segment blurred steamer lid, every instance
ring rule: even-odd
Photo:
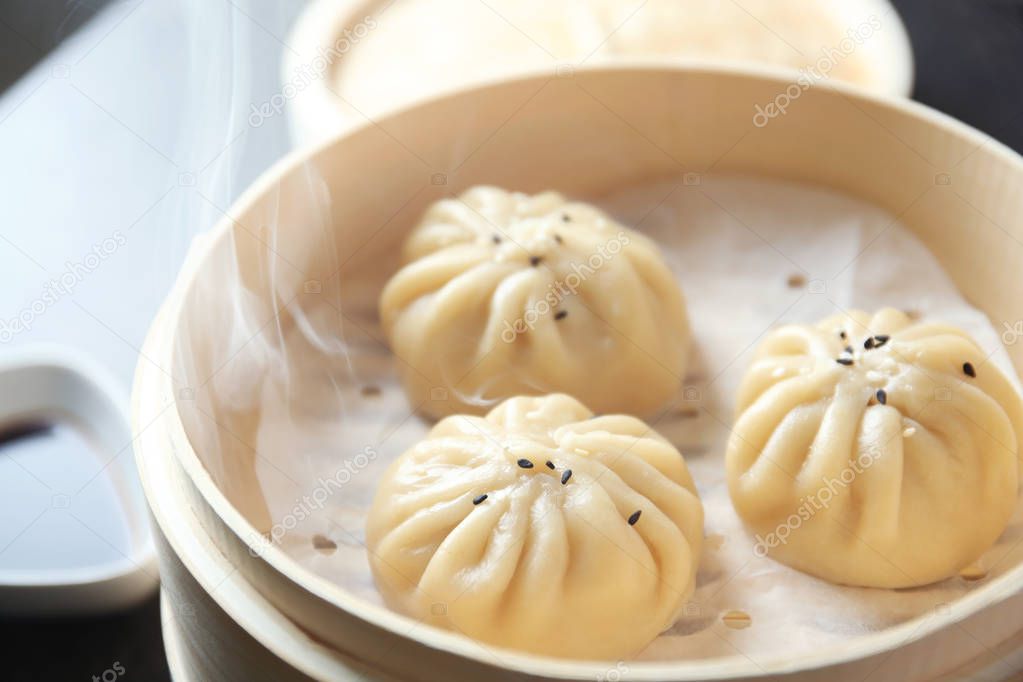
[[[581,65],[675,61],[723,63],[760,70],[782,70],[803,88],[834,78],[886,95],[909,96],[913,80],[913,61],[908,35],[897,12],[888,0],[566,0],[554,4],[541,0],[492,0],[466,3],[462,0],[316,0],[304,11],[291,31],[284,54],[280,103],[290,109],[293,134],[300,143],[321,138],[341,128],[422,99],[488,81],[549,69],[552,77],[568,75]]]

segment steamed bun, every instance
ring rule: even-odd
[[[435,202],[408,238],[404,248],[404,266],[388,283],[379,302],[383,327],[399,363],[409,400],[425,413],[435,416],[457,413],[481,414],[498,401],[516,395],[541,395],[553,392],[570,393],[599,413],[624,412],[641,416],[653,413],[677,392],[685,371],[690,340],[684,297],[653,241],[623,227],[596,208],[583,203],[569,203],[558,193],[547,192],[532,196],[489,187],[475,187],[459,197]]]
[[[800,570],[839,584],[893,588],[923,585],[950,577],[980,557],[1004,531],[1017,503],[1021,404],[1015,389],[964,331],[938,323],[915,323],[897,310],[885,309],[873,315],[859,311],[833,316],[815,325],[791,325],[774,330],[761,345],[740,389],[737,419],[726,454],[729,489],[735,509],[756,536],[756,550]]]
[[[452,416],[440,421],[426,438],[395,461],[380,484],[367,523],[367,544],[376,584],[388,605],[403,613],[490,644],[559,657],[610,659],[634,656],[673,622],[693,590],[702,542],[703,509],[684,460],[672,445],[636,418],[621,415],[596,417],[578,401],[566,395],[509,398],[484,417]]]

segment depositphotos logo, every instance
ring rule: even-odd
[[[584,263],[570,262],[571,271],[561,280],[557,280],[549,284],[545,295],[527,308],[523,315],[514,321],[504,320],[504,328],[501,333],[501,339],[506,343],[513,343],[518,336],[532,330],[540,319],[558,308],[567,298],[578,295],[579,287],[621,252],[631,241],[627,233],[619,232],[616,236],[598,247],[596,252],[592,253]],[[561,319],[567,312],[559,311],[554,319]]]
[[[776,526],[774,530],[764,535],[756,534],[753,551],[756,557],[765,558],[771,549],[787,544],[791,535],[799,530],[805,522],[809,522],[819,511],[828,509],[832,501],[854,482],[858,476],[871,467],[881,457],[882,451],[876,446],[859,453],[857,457],[835,477],[822,479],[822,484],[816,492],[802,498],[799,507],[783,521]]]
[[[282,89],[258,105],[252,103],[248,121],[251,127],[258,128],[267,120],[282,113],[286,103],[294,98],[313,83],[323,79],[334,62],[348,51],[378,25],[373,16],[367,16],[352,28],[345,28],[340,36],[330,48],[318,47],[316,56],[308,62],[296,67],[292,76]]]
[[[267,546],[278,543],[285,535],[324,508],[330,497],[340,490],[365,469],[378,457],[378,451],[371,446],[366,446],[362,451],[350,459],[346,459],[330,478],[318,478],[316,487],[308,494],[296,500],[294,506],[275,523],[265,536],[257,533],[252,536],[249,551],[252,556],[259,556]]]
[[[102,265],[110,256],[127,243],[127,238],[121,231],[114,231],[112,235],[95,244],[90,252],[86,254],[78,261],[66,261],[64,272],[57,278],[46,283],[41,294],[22,308],[14,317],[7,319],[0,319],[0,344],[7,344],[19,334],[31,330],[37,320],[51,307],[64,298],[72,295],[77,286]]]

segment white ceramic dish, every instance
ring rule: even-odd
[[[350,258],[375,271],[430,200],[484,182],[532,191],[551,188],[586,197],[641,179],[714,171],[751,173],[823,185],[879,205],[898,217],[933,251],[965,296],[998,326],[1019,318],[1023,303],[1013,282],[1023,265],[1023,223],[1018,200],[1023,174],[1021,157],[986,136],[920,105],[837,86],[809,89],[787,113],[760,128],[751,122],[755,104],[770,100],[787,85],[783,78],[709,67],[673,68],[635,66],[580,70],[568,78],[525,77],[430,100],[283,160],[241,198],[226,220],[196,246],[146,342],[145,354],[201,387],[218,365],[234,300],[219,284],[221,274],[237,264],[260,310],[272,321],[270,301],[330,278],[322,260],[343,262]],[[203,464],[203,442],[212,433],[232,438],[231,430],[196,413],[202,390],[183,401],[165,373],[144,362],[139,368],[134,395],[137,454],[154,516],[167,543],[161,546],[161,569],[169,583],[199,583],[202,598],[229,615],[229,621],[200,618],[179,625],[196,633],[183,641],[199,647],[211,630],[232,642],[248,636],[260,646],[218,647],[218,665],[252,670],[249,653],[270,651],[294,677],[340,678],[346,662],[356,660],[376,674],[409,679],[487,679],[500,673],[511,679],[594,679],[606,673],[607,664],[553,660],[503,650],[497,661],[465,637],[424,626],[358,598],[306,570],[278,548],[257,541],[267,522],[245,475],[217,479]],[[630,664],[630,680],[768,679],[930,679],[967,665],[1009,641],[1023,626],[1020,610],[1023,566],[1016,565],[938,612],[804,656]],[[330,201],[330,246],[318,242],[310,225],[309,178]],[[1007,347],[1016,369],[1023,367],[1023,343]],[[282,227],[273,240],[260,228],[272,220]],[[296,623],[303,635],[276,640],[267,633],[294,632]],[[343,289],[355,291],[360,281],[346,273]],[[217,560],[231,569],[220,588]],[[382,224],[386,238],[371,238],[365,232]],[[273,281],[264,276],[267,266],[281,259]],[[414,197],[397,207],[395,197]],[[160,411],[172,400],[178,409]]]
[[[394,110],[393,101],[402,106],[414,103],[417,97],[390,98],[385,102],[369,97],[354,102],[344,97],[337,90],[336,72],[359,47],[359,38],[348,41],[344,36],[362,36],[367,17],[374,17],[384,10],[391,11],[396,0],[314,0],[307,5],[294,24],[286,40],[287,48],[282,51],[282,89],[280,102],[287,110],[292,138],[299,145],[326,139],[347,127],[379,118]],[[863,0],[848,2],[832,0],[830,11],[836,12],[838,25],[853,28],[869,23],[874,16],[882,19],[882,28],[856,49],[856,57],[862,59],[876,80],[867,88],[880,94],[908,97],[912,92],[914,77],[914,60],[908,34],[898,14],[888,0]],[[713,66],[730,65],[738,69],[756,68],[793,80],[798,72],[770,66],[769,62],[730,62],[709,57],[700,62]],[[502,71],[483,77],[466,77],[454,85],[442,84],[427,89],[430,94],[442,95],[510,75]],[[693,59],[622,57],[613,60],[621,64],[656,64],[667,67],[682,63],[694,63]],[[555,64],[552,59],[548,72],[551,78],[575,67],[570,64]],[[762,22],[764,32],[773,40],[780,40],[777,28]],[[395,55],[403,55],[404,45],[397,44],[392,47]],[[268,101],[274,113],[280,113],[276,102]],[[535,72],[536,68],[526,67],[521,73]],[[324,55],[335,55],[324,61],[319,58]],[[401,83],[391,89],[402,91]],[[422,40],[437,39],[427,34]]]
[[[158,581],[154,546],[146,522],[147,510],[131,457],[123,456],[112,461],[107,471],[119,500],[129,534],[131,550],[128,555],[104,564],[39,570],[0,570],[0,615],[39,616],[97,613],[130,606],[150,595],[156,588]],[[69,420],[86,428],[101,452],[108,456],[116,454],[130,442],[130,429],[126,412],[127,398],[105,371],[81,355],[63,347],[42,346],[8,350],[0,358],[0,419],[4,424]]]

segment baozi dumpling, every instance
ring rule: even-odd
[[[729,489],[735,509],[756,536],[756,551],[835,583],[892,588],[925,585],[951,576],[979,558],[1001,535],[1017,503],[1021,406],[1016,390],[964,331],[940,323],[915,323],[898,310],[885,309],[873,315],[859,311],[833,316],[815,325],[789,325],[773,331],[761,345],[739,391],[738,416],[726,454]]]
[[[367,541],[372,571],[383,598],[395,610],[490,644],[559,657],[614,659],[635,655],[673,622],[693,590],[702,543],[703,508],[682,455],[668,442],[637,418],[621,415],[596,417],[578,401],[566,395],[509,398],[484,417],[457,415],[440,420],[425,439],[397,459],[384,476],[368,518]]]
[[[440,200],[430,208],[404,244],[404,266],[388,283],[379,302],[383,328],[399,361],[404,385],[412,403],[425,413],[437,416],[456,413],[481,414],[498,401],[513,396],[565,392],[577,397],[599,413],[652,414],[676,393],[684,375],[690,340],[684,297],[653,241],[623,227],[596,208],[583,203],[570,203],[553,191],[530,196],[491,187],[475,187],[459,197]]]

